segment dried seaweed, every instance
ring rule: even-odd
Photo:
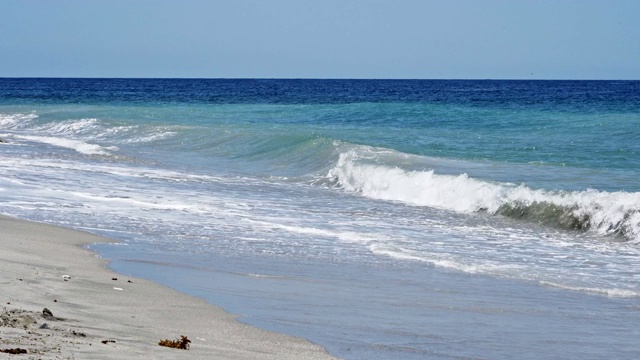
[[[185,350],[189,349],[189,343],[191,343],[191,341],[185,336],[181,335],[181,339],[177,340],[167,340],[169,339],[161,340],[158,344],[158,345],[163,346],[180,349],[184,349]]]

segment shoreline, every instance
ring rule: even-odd
[[[336,359],[319,346],[301,338],[267,331],[239,322],[237,317],[202,299],[182,293],[151,281],[122,275],[107,268],[108,261],[85,247],[91,244],[117,241],[88,233],[52,225],[0,216],[0,283],[2,287],[0,314],[0,359],[4,356],[4,350],[19,349],[28,351],[20,358],[59,359],[136,359],[140,358],[171,359],[179,358],[202,359]],[[183,334],[191,341],[189,350],[175,349],[157,345],[160,340],[178,340]],[[52,315],[42,314],[46,307]]]

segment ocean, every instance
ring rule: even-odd
[[[250,325],[307,338],[343,359],[640,359],[640,81],[346,80],[222,79],[35,79],[0,78],[0,214],[78,229],[118,239],[120,243],[91,246],[117,272],[147,278],[223,307]]]

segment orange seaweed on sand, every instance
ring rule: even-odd
[[[181,335],[181,339],[177,340],[167,340],[169,339],[161,340],[158,344],[158,345],[163,346],[180,349],[184,349],[185,350],[189,349],[189,344],[191,341],[185,336]]]

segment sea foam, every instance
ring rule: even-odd
[[[390,201],[396,201],[416,206],[426,206],[464,213],[483,212],[515,218],[567,229],[594,231],[603,235],[621,235],[628,240],[640,242],[640,192],[609,192],[590,189],[583,191],[571,191],[534,189],[526,185],[495,182],[470,177],[465,173],[457,175],[438,174],[435,170],[406,170],[399,167],[375,163],[368,155],[364,162],[357,148],[342,153],[335,167],[330,170],[327,176],[345,190],[371,198]]]
[[[15,135],[12,137],[19,139],[35,142],[43,143],[59,147],[71,149],[83,154],[90,155],[110,155],[110,151],[118,150],[116,147],[110,147],[106,148],[96,144],[87,143],[83,141],[66,138],[46,136],[35,136]]]
[[[33,120],[38,118],[38,115],[32,114],[14,113],[16,114],[0,114],[0,128],[5,129],[13,129],[21,127],[25,125]]]

